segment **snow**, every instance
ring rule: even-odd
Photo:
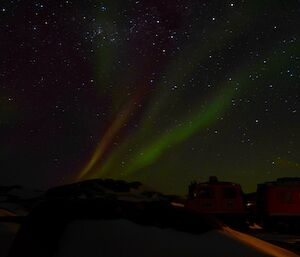
[[[60,250],[54,257],[112,257],[182,257],[216,257],[220,256],[241,257],[261,257],[265,256],[292,257],[299,256],[286,250],[245,234],[236,231],[226,227],[222,230],[212,230],[206,233],[200,234],[191,234],[171,229],[163,229],[151,226],[143,226],[124,219],[116,220],[76,220],[69,224],[60,241]]]
[[[234,230],[227,227],[226,229],[225,227],[225,231],[234,238],[251,246],[256,249],[259,249],[264,251],[272,256],[277,256],[279,257],[284,256],[288,257],[289,256],[299,256],[295,254],[282,248],[269,243],[259,239],[243,233]]]

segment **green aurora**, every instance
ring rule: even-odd
[[[249,77],[249,73],[255,74],[257,71],[263,72],[265,77],[269,77],[275,73],[279,73],[283,66],[288,61],[287,56],[299,50],[299,46],[295,46],[285,50],[287,51],[283,54],[279,51],[277,56],[273,56],[269,55],[262,58],[257,63],[249,65],[245,68],[237,71],[230,81],[223,82],[219,88],[217,93],[212,96],[210,100],[206,100],[206,104],[197,107],[198,111],[193,114],[190,113],[188,118],[181,122],[179,126],[168,128],[165,133],[161,134],[155,138],[151,137],[151,140],[147,140],[149,133],[151,134],[151,123],[146,119],[142,120],[145,124],[132,135],[125,140],[119,149],[114,152],[99,166],[95,166],[90,178],[102,177],[129,178],[134,178],[134,174],[139,172],[163,158],[164,154],[176,146],[182,143],[192,137],[203,129],[212,127],[221,120],[225,113],[230,111],[232,100],[241,96],[249,92],[254,83]],[[130,153],[129,161],[123,168],[118,165],[127,153],[128,149],[131,149],[133,145],[137,144],[136,141],[142,141],[138,144],[144,146],[138,147],[135,151]],[[149,115],[158,115],[161,110],[152,106],[152,113]],[[263,60],[271,60],[266,70]],[[159,170],[154,170],[151,172],[162,172]]]

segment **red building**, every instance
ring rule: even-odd
[[[194,182],[189,186],[189,198],[185,205],[186,208],[199,213],[207,214],[215,216],[227,224],[235,226],[244,227],[246,223],[246,211],[245,207],[244,196],[240,185],[235,183],[227,182],[221,182],[215,177],[210,177],[209,181],[200,183]]]
[[[256,212],[257,218],[257,222],[266,228],[299,228],[300,226],[300,178],[294,177],[280,178],[275,181],[258,184],[257,189]]]

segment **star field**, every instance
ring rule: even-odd
[[[245,191],[255,191],[257,183],[285,176],[299,176],[300,87],[300,1],[204,1],[167,0],[133,1],[45,1],[5,0],[0,3],[0,30],[2,37],[0,43],[0,124],[1,134],[0,157],[1,169],[0,178],[3,184],[26,184],[42,188],[89,178],[104,177],[131,180],[139,180],[163,192],[186,193],[188,184],[193,180],[206,180],[208,176],[215,175],[224,180],[240,183]]]

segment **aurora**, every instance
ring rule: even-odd
[[[71,1],[39,3],[20,1],[3,1],[1,14],[3,33],[1,46],[2,60],[0,78],[2,91],[0,99],[1,155],[1,182],[8,184],[29,184],[34,187],[45,188],[92,178],[109,178],[139,181],[159,191],[185,195],[188,184],[193,180],[207,180],[207,176],[216,175],[221,180],[240,183],[246,191],[253,191],[258,183],[284,176],[298,176],[299,170],[299,61],[299,3],[295,1],[249,1],[231,2],[209,1],[103,1],[99,2],[92,0],[85,3]]]

